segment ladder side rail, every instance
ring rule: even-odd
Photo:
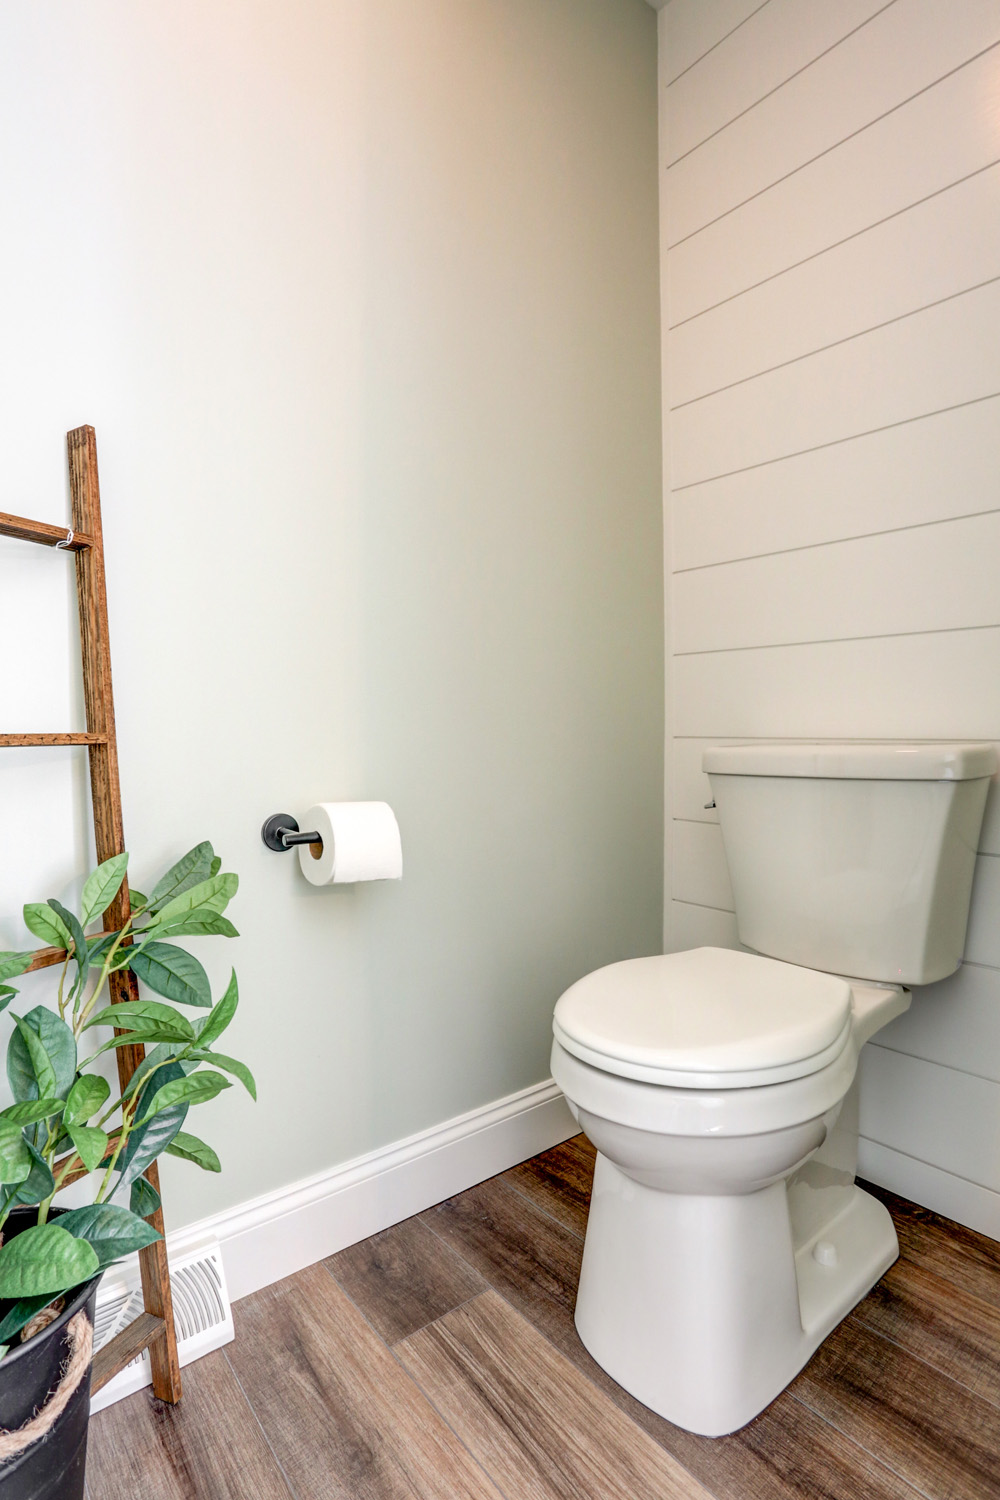
[[[87,425],[67,433],[73,531],[87,537],[89,544],[75,552],[87,729],[92,739],[89,746],[93,815],[97,858],[100,862],[125,851],[115,724],[95,430]],[[162,1326],[148,1344],[155,1396],[173,1404],[181,1398],[181,1384],[165,1238],[138,1252],[146,1313],[162,1320]],[[138,999],[138,982],[129,969],[109,976],[111,1003]],[[119,1077],[123,1090],[146,1054],[140,1044],[116,1049]],[[127,878],[105,914],[105,927],[116,930],[128,919],[130,908]],[[158,1168],[155,1161],[144,1174],[154,1189],[159,1190]],[[162,1236],[164,1232],[162,1208],[148,1218]]]

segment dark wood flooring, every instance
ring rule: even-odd
[[[1000,1244],[875,1188],[897,1221],[902,1257],[771,1406],[739,1434],[712,1441],[683,1432],[641,1406],[608,1378],[579,1344],[572,1318],[593,1165],[590,1143],[581,1136],[236,1304],[236,1342],[185,1369],[185,1400],[173,1409],[141,1393],[102,1412],[91,1423],[88,1500],[458,1500],[856,1500],[1000,1500]]]

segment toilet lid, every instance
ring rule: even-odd
[[[726,949],[702,948],[615,963],[585,976],[562,995],[555,1008],[553,1031],[561,1045],[580,1059],[613,1074],[677,1087],[720,1088],[755,1086],[806,1076],[833,1061],[847,1044],[851,1027],[851,989],[847,980],[761,956]]]

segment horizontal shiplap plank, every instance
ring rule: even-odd
[[[670,0],[660,24],[666,27],[667,78],[672,81],[690,68],[745,22],[749,16],[766,6],[769,0]]]
[[[826,0],[771,0],[704,57],[699,66],[687,72],[668,88],[666,96],[667,137],[670,163],[685,154],[809,64],[893,0],[840,0],[833,6]],[[711,8],[701,0],[701,12]]]
[[[685,238],[872,123],[1000,39],[1000,10],[994,0],[965,0],[949,9],[948,24],[942,26],[940,0],[898,0],[861,28],[667,171],[664,186],[670,201],[671,242]]]
[[[862,1137],[859,1142],[859,1160],[858,1175],[949,1218],[994,1238],[1000,1238],[1000,1194],[897,1150],[886,1147]]]
[[[883,119],[668,252],[668,319],[671,324],[692,316],[913,205],[1000,159],[1000,94],[995,53],[987,53]]]
[[[703,753],[708,746],[735,743],[722,735],[711,738],[675,738],[672,743],[671,803],[674,818],[709,823],[718,823],[718,810],[705,805],[713,800],[709,779],[702,769]],[[979,844],[980,852],[1000,855],[1000,781],[995,777],[991,786]]]
[[[678,820],[673,823],[672,895],[677,900],[730,912],[735,907],[720,828],[716,825],[688,822]]]
[[[861,1057],[861,1102],[860,1131],[864,1137],[970,1180],[993,1191],[1000,1189],[1000,1084],[881,1047],[875,1041],[864,1048]]]
[[[1000,970],[966,963],[955,974],[936,984],[915,989],[909,1010],[888,1025],[878,1036],[878,1044],[906,1054],[989,1078],[1000,1084]]]
[[[1000,468],[1000,396],[982,401],[678,491],[672,498],[672,547],[674,568],[680,570],[983,512],[997,505]]]
[[[671,404],[692,400],[967,290],[1000,274],[1000,168],[999,164],[886,221],[860,235],[672,330],[669,368]]]
[[[971,962],[1000,968],[1000,857],[993,855],[980,855],[977,859],[965,951],[965,958]]]
[[[735,917],[733,913],[674,900],[668,902],[666,918],[666,951],[678,951],[705,946],[739,948]]]
[[[854,637],[1000,625],[1000,511],[988,514],[700,569],[676,575],[673,586],[673,645],[677,653],[709,651]]]
[[[675,487],[695,483],[1000,392],[1000,282],[993,283],[674,411],[671,416],[672,475]]]
[[[673,670],[675,732],[681,735],[775,738],[997,739],[1000,734],[1000,629],[989,629],[769,648],[675,658]]]

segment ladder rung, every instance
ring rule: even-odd
[[[50,733],[0,734],[0,747],[9,747],[99,745],[108,743],[108,736],[104,734],[82,732],[80,733]]]
[[[25,972],[30,972],[63,963],[66,957],[66,949],[53,947],[47,947],[36,951],[31,963]],[[101,934],[93,934],[90,936],[109,936],[114,935],[103,931]]]
[[[6,513],[0,511],[0,534],[51,547],[61,544],[64,550],[76,552],[85,550],[93,546],[93,538],[87,533],[76,533],[71,541],[67,542],[68,528],[56,526]]]
[[[164,1319],[148,1313],[143,1313],[112,1339],[94,1355],[91,1384],[91,1395],[96,1394],[136,1357],[145,1351],[164,1329]]]

